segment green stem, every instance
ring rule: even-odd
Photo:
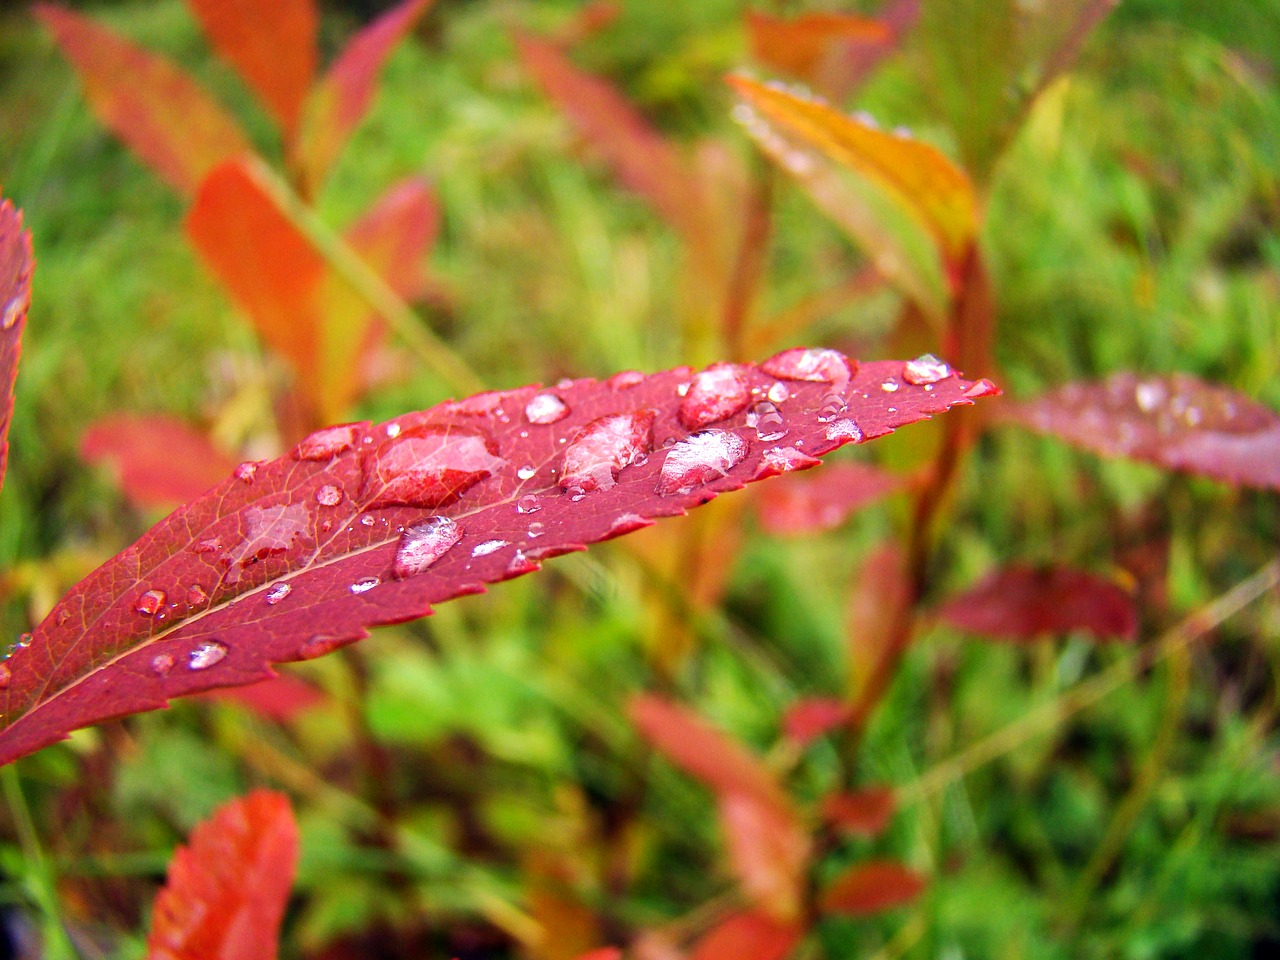
[[[42,927],[44,946],[43,956],[49,960],[74,960],[78,956],[61,920],[55,881],[42,847],[16,770],[11,764],[2,770],[4,791],[28,869],[25,879],[30,895],[42,913]]]

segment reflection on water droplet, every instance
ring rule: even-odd
[[[33,640],[33,634],[30,632],[22,632],[13,645],[14,650],[20,650],[28,648],[31,644]]]
[[[946,362],[931,354],[926,353],[904,364],[903,377],[908,383],[916,385],[932,384],[952,376],[954,372]]]
[[[209,599],[207,592],[200,584],[196,583],[189,586],[186,592],[186,601],[189,606],[194,607],[199,607],[206,603]]]
[[[366,577],[350,584],[349,589],[352,594],[361,594],[370,590],[378,586],[381,582],[378,577]]]
[[[610,415],[591,421],[578,432],[565,450],[559,482],[561,489],[574,495],[613,488],[620,470],[636,462],[651,451],[653,443],[652,432],[656,412],[647,410],[637,413]]]
[[[161,677],[168,676],[174,665],[174,659],[170,654],[162,653],[153,657],[150,663],[151,670],[157,675]]]
[[[634,370],[625,370],[617,373],[610,377],[606,382],[610,389],[615,392],[631,388],[636,386],[644,381],[645,376],[642,372]]]
[[[542,508],[537,496],[533,494],[526,494],[519,499],[517,503],[517,512],[521,514],[528,514],[536,512]]]
[[[167,598],[164,591],[156,589],[149,589],[140,596],[135,605],[136,612],[148,616],[154,616],[162,610]]]
[[[364,478],[360,497],[365,509],[406,505],[431,509],[452,503],[474,485],[498,472],[507,461],[496,455],[498,447],[489,436],[471,428],[425,424],[403,431],[401,435],[364,452]]]
[[[542,393],[535,396],[526,404],[525,411],[526,417],[531,424],[544,425],[554,423],[564,418],[569,412],[569,407],[557,395],[550,393]]]
[[[780,448],[776,447],[765,452],[761,460],[753,479],[761,479],[818,465],[821,461],[804,453],[795,447]]]
[[[362,526],[369,527],[373,526],[375,522],[373,517],[366,515],[362,516],[359,521]]]
[[[694,434],[670,448],[666,455],[655,491],[662,497],[688,493],[693,489],[723,477],[747,456],[748,443],[735,433],[713,429]]]
[[[404,531],[397,546],[393,570],[395,576],[402,579],[422,573],[443,556],[462,538],[463,531],[452,519],[442,516],[432,516]]]
[[[315,635],[303,642],[298,651],[298,659],[303,660],[311,660],[329,653],[351,642],[347,639],[326,635]]]
[[[836,390],[843,390],[856,371],[857,363],[834,349],[794,348],[774,355],[760,364],[760,369],[769,375],[786,380],[830,383]]]
[[[199,554],[207,554],[221,551],[222,547],[221,539],[216,538],[200,540],[195,547],[195,551]]]
[[[343,491],[335,485],[331,484],[324,484],[316,491],[315,498],[316,502],[322,506],[334,506],[341,502],[343,498]]]
[[[316,431],[301,441],[292,451],[292,455],[296,460],[311,461],[322,461],[329,460],[351,448],[355,443],[357,432],[357,424],[345,424]]]
[[[888,377],[881,384],[881,391],[888,393],[893,393],[898,391],[901,385],[899,383],[894,377]]]
[[[545,532],[545,528],[544,524],[538,521],[534,521],[529,524],[527,535],[529,539],[535,539],[542,536]]]
[[[1150,413],[1163,403],[1166,395],[1164,387],[1161,383],[1140,382],[1135,388],[1134,393],[1138,408],[1146,413]]]
[[[0,690],[7,689],[10,685],[12,676],[10,668],[6,664],[0,663]]]
[[[264,596],[267,604],[274,606],[289,596],[293,588],[289,583],[282,582],[274,585],[267,590]]]
[[[988,379],[983,378],[971,384],[963,393],[962,396],[967,399],[975,399],[983,397],[999,395],[1002,391]]]
[[[385,426],[385,435],[389,438],[394,438],[399,436],[402,431],[401,423],[391,422]]]
[[[481,543],[474,547],[471,554],[473,558],[483,557],[493,553],[500,549],[504,546],[508,545],[509,541],[498,539],[492,539]]]
[[[782,403],[788,400],[790,396],[790,392],[785,383],[778,381],[771,385],[766,395],[768,400],[776,404]]]
[[[856,443],[862,441],[864,437],[863,431],[854,420],[846,418],[834,422],[829,425],[826,432],[826,438],[831,441],[852,442]]]
[[[204,670],[222,661],[227,655],[229,651],[226,645],[216,640],[210,640],[199,644],[191,650],[188,656],[188,669],[195,671]]]
[[[23,295],[17,295],[8,301],[0,318],[0,329],[9,330],[16,324],[18,319],[27,309],[27,297]]]
[[[746,418],[747,427],[755,428],[758,439],[764,442],[770,442],[780,439],[788,433],[782,413],[772,401],[761,401],[753,406]]]
[[[306,506],[300,503],[262,507],[258,506],[250,507],[244,514],[248,535],[223,558],[229,565],[227,580],[231,584],[240,580],[240,572],[268,557],[286,553],[309,529],[310,515]]]
[[[829,423],[845,411],[847,407],[845,400],[839,394],[829,394],[822,401],[818,415],[819,422]]]
[[[605,538],[617,537],[653,525],[653,521],[635,513],[625,513],[614,519],[605,535]]]
[[[531,478],[536,474],[536,469],[529,465],[524,465],[517,469],[517,477],[522,480],[526,480]]]
[[[516,550],[507,566],[505,573],[508,577],[512,577],[533,572],[539,569],[537,562],[528,558],[522,551]]]
[[[259,461],[245,461],[236,466],[233,472],[233,477],[247,484],[253,483],[260,465]]]
[[[744,408],[750,400],[750,389],[744,368],[734,364],[718,363],[696,374],[687,386],[678,411],[679,420],[687,429],[696,430],[732,416]]]

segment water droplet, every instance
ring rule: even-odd
[[[266,604],[275,606],[289,596],[292,591],[292,586],[288,583],[281,582],[274,585],[267,590],[264,596]]]
[[[760,369],[771,376],[794,381],[827,382],[838,390],[842,390],[852,378],[857,368],[857,363],[836,350],[812,348],[794,348],[777,354],[761,363]]]
[[[1185,422],[1192,427],[1198,426],[1202,421],[1202,414],[1199,408],[1193,406],[1187,408],[1184,417]]]
[[[373,526],[375,522],[373,516],[365,515],[360,518],[360,521],[359,521],[362,526],[369,527]]]
[[[334,506],[341,502],[343,498],[343,491],[337,486],[333,484],[326,484],[317,489],[315,497],[316,502],[322,506]]]
[[[227,655],[229,651],[226,645],[217,640],[203,641],[192,649],[188,656],[188,669],[195,671],[204,670],[222,661]]]
[[[926,353],[904,364],[903,377],[908,383],[916,385],[932,384],[954,375],[952,368],[945,362],[933,355]]]
[[[401,423],[391,422],[385,426],[385,435],[389,438],[395,438],[399,436],[402,431]]]
[[[191,607],[199,607],[208,602],[209,596],[205,589],[198,583],[189,586],[186,592],[186,602]]]
[[[834,422],[829,425],[826,432],[826,438],[832,441],[861,443],[864,437],[863,431],[854,420],[846,418]]]
[[[1165,401],[1166,394],[1164,386],[1159,383],[1142,382],[1135,387],[1134,396],[1139,409],[1145,413],[1150,413]]]
[[[506,461],[496,455],[497,447],[492,439],[478,431],[454,426],[427,424],[404,430],[400,436],[386,441],[364,454],[364,481],[360,497],[366,509],[406,505],[431,509],[452,503],[474,485],[498,472]]]
[[[645,374],[635,370],[625,370],[617,373],[610,377],[606,382],[610,389],[615,392],[635,387],[645,380]]]
[[[695,375],[683,396],[678,412],[679,420],[688,430],[696,430],[727,418],[737,413],[747,405],[750,399],[750,386],[743,368],[735,364],[717,363]]]
[[[28,648],[31,644],[33,640],[33,634],[30,632],[22,632],[13,645],[14,650],[22,650]]]
[[[358,428],[356,424],[347,424],[322,429],[311,434],[294,447],[292,454],[295,459],[306,461],[326,461],[352,448],[355,444]]]
[[[828,423],[835,419],[847,409],[847,404],[840,394],[828,394],[822,401],[818,415],[819,422]]]
[[[761,401],[753,406],[746,418],[747,426],[755,429],[759,440],[766,442],[770,442],[780,439],[786,435],[788,431],[782,414],[772,401]]]
[[[150,663],[151,670],[159,677],[167,677],[174,667],[174,659],[172,655],[165,653],[154,655]]]
[[[494,413],[499,407],[507,395],[501,391],[486,391],[448,404],[448,411],[468,416],[487,416]]]
[[[537,471],[533,466],[527,465],[523,465],[517,471],[517,477],[522,480],[527,480],[533,477]]]
[[[525,410],[526,417],[530,423],[541,425],[554,423],[564,418],[570,411],[566,403],[553,393],[541,393],[532,398],[526,405]]]
[[[309,529],[310,516],[305,505],[299,503],[262,507],[258,506],[250,507],[245,513],[247,536],[223,558],[230,566],[227,577],[229,583],[239,582],[240,570],[249,568],[261,560],[287,552]]]
[[[493,539],[481,543],[474,547],[471,554],[473,558],[483,557],[493,553],[510,543],[508,541],[499,539]]]
[[[6,664],[0,663],[0,690],[7,689],[10,685],[12,676],[10,668]]]
[[[370,590],[378,586],[381,582],[378,577],[366,577],[352,583],[349,587],[350,592],[354,594],[361,594]]]
[[[310,637],[300,645],[297,657],[301,660],[311,660],[327,654],[352,642],[352,639],[320,634]]]
[[[544,524],[538,521],[534,521],[529,524],[527,535],[529,539],[535,539],[542,536],[546,532]]]
[[[247,484],[252,484],[255,478],[260,465],[260,461],[246,461],[237,465],[233,472],[233,477]]]
[[[820,460],[804,453],[795,447],[775,447],[765,452],[753,478],[757,480],[819,465]]]
[[[210,538],[199,541],[195,547],[195,551],[199,554],[206,554],[220,552],[222,548],[221,540],[217,538]]]
[[[149,589],[140,596],[135,605],[136,612],[148,616],[155,616],[161,611],[167,599],[165,591],[155,589]]]
[[[653,444],[654,410],[606,416],[592,421],[581,429],[566,448],[559,482],[561,489],[575,494],[610,489],[615,485],[618,472],[649,453]]]
[[[506,577],[512,577],[533,572],[539,569],[538,563],[528,557],[522,551],[517,550],[513,555],[505,570]]]
[[[962,396],[967,399],[975,399],[990,396],[1000,395],[1002,391],[988,379],[983,378],[971,384],[963,393]]]
[[[785,383],[778,381],[771,385],[766,395],[768,400],[776,404],[786,402],[790,396],[790,392]]]
[[[403,533],[397,546],[393,569],[394,575],[402,579],[422,573],[448,552],[462,537],[463,531],[452,519],[442,516],[432,516],[406,529]]]
[[[3,313],[0,317],[0,329],[8,330],[14,327],[20,317],[28,309],[28,297],[20,294],[10,299],[5,306]]]
[[[536,512],[541,509],[541,505],[537,496],[533,494],[526,494],[519,499],[517,503],[517,512],[521,514],[528,514]]]
[[[748,443],[735,433],[713,429],[694,434],[670,448],[662,467],[656,490],[661,497],[687,493],[693,489],[723,477],[747,456]]]
[[[654,521],[635,513],[624,513],[613,520],[605,535],[605,539],[619,536],[652,526]]]
[[[881,391],[888,393],[895,393],[900,389],[900,385],[896,378],[890,377],[884,380],[881,384]]]

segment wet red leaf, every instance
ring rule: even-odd
[[[895,799],[893,789],[881,787],[848,792],[829,794],[823,798],[821,809],[823,819],[843,833],[872,838],[884,831],[891,819],[895,808]]]
[[[1243,486],[1280,489],[1280,414],[1235,391],[1183,374],[1147,376],[1121,371],[1100,382],[1070,383],[1007,411],[1005,415],[1023,425],[1103,455],[1133,458]]]
[[[899,863],[888,861],[868,861],[853,866],[835,879],[822,895],[821,904],[823,912],[857,916],[869,915],[903,905],[917,898],[927,885],[923,876]]]
[[[785,960],[804,936],[802,929],[794,923],[783,923],[758,913],[740,913],[723,921],[700,939],[689,954],[689,960]]]
[[[277,956],[278,934],[296,869],[298,853],[298,831],[286,796],[261,789],[226,804],[194,830],[188,846],[177,850],[169,867],[168,882],[157,898],[147,945],[147,960],[268,960]]]
[[[236,123],[190,76],[168,60],[139,47],[89,19],[56,6],[41,3],[34,10],[79,73],[87,97],[97,117],[163,179],[181,193],[193,193],[207,172],[220,162],[252,150]]]
[[[378,75],[392,51],[430,4],[432,0],[405,0],[400,4],[384,13],[354,36],[314,89],[307,103],[297,152],[298,164],[309,192],[317,191],[340,154],[348,138],[372,105]]]
[[[758,498],[758,507],[762,526],[770,533],[781,536],[803,535],[837,528],[860,509],[901,488],[905,482],[903,477],[863,464],[849,463],[832,465],[811,477],[797,478],[791,483],[763,488]]]
[[[830,698],[811,698],[798,701],[789,708],[783,720],[783,728],[787,737],[801,745],[806,745],[819,737],[836,728],[846,721],[848,716],[848,705],[843,701]]]
[[[1132,592],[1112,580],[1082,571],[1060,567],[1010,567],[997,570],[976,585],[942,604],[934,613],[938,619],[958,629],[999,639],[1022,641],[1079,630],[1087,631],[1099,638],[1135,639],[1137,629],[1137,610]]]
[[[226,476],[234,464],[213,445],[208,436],[180,420],[164,416],[138,416],[122,414],[100,419],[87,430],[81,440],[80,455],[89,463],[109,466],[118,476],[120,486],[129,501],[141,508],[171,507],[197,497]]]
[[[8,436],[13,411],[14,389],[30,298],[31,283],[34,261],[29,231],[24,230],[22,212],[0,197],[0,485],[3,481],[7,467],[9,445]]]
[[[171,514],[131,547],[79,583],[37,627],[30,645],[15,652],[0,674],[0,762],[7,762],[99,720],[160,707],[174,696],[266,679],[272,663],[312,658],[367,636],[367,627],[421,618],[435,603],[484,590],[484,585],[537,570],[541,561],[679,514],[744,484],[789,470],[799,450],[815,458],[858,438],[865,441],[993,390],[953,377],[924,386],[901,382],[902,362],[865,363],[838,385],[818,379],[790,380],[788,400],[776,405],[786,434],[754,404],[691,436],[678,419],[682,387],[694,374],[687,368],[483,394],[375,425],[365,422],[323,430],[279,460],[243,464],[208,493]],[[651,451],[622,455],[600,424],[617,417],[652,419],[651,432],[640,439]],[[744,369],[749,388],[763,397],[779,380],[766,369],[806,375],[793,352]],[[570,459],[596,481],[591,491],[560,475]],[[601,458],[594,470],[583,456],[584,444]],[[830,419],[833,394],[846,408]]]
[[[257,94],[279,123],[287,139],[292,138],[316,67],[316,41],[317,17],[313,0],[272,0],[268,4],[256,0],[188,0],[188,4],[199,19],[206,34],[218,53],[231,64]]]
[[[790,75],[837,101],[842,101],[854,90],[869,68],[895,41],[895,33],[889,25],[881,21],[853,14],[833,13],[812,13],[789,19],[751,10],[746,20],[753,58],[768,67]]]

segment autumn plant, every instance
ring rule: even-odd
[[[1165,684],[1160,716],[1173,725],[1186,707],[1189,645],[1280,582],[1274,559],[1180,622],[1159,590],[1168,549],[1138,521],[1124,520],[1132,550],[1101,563],[1025,554],[1011,533],[971,578],[971,514],[1017,529],[1016,505],[986,503],[977,484],[1013,431],[1028,429],[1092,452],[1266,492],[1280,489],[1280,416],[1244,394],[1191,376],[1119,370],[1013,401],[992,401],[1011,377],[989,211],[1002,165],[1014,162],[1018,134],[1062,85],[1112,0],[1046,4],[889,0],[877,15],[748,13],[740,28],[752,64],[728,76],[729,111],[759,155],[720,134],[689,145],[663,132],[611,81],[576,64],[624,13],[590,4],[549,32],[511,31],[520,66],[563,116],[593,173],[601,167],[664,222],[676,244],[674,342],[689,365],[487,391],[448,338],[424,325],[405,300],[455,295],[421,269],[436,236],[437,204],[422,178],[406,179],[342,233],[317,213],[329,169],[371,103],[378,69],[428,5],[408,0],[361,29],[317,81],[317,13],[310,0],[269,4],[190,0],[204,33],[270,117],[274,147],[255,154],[249,135],[181,69],[78,14],[45,5],[36,12],[75,66],[99,118],[186,200],[185,235],[287,373],[272,399],[271,440],[237,465],[199,432],[168,419],[113,418],[89,429],[84,456],[115,464],[124,490],[138,503],[186,502],[52,603],[0,666],[0,762],[7,764],[99,723],[107,743],[81,753],[85,767],[136,749],[121,718],[166,706],[172,698],[231,688],[269,733],[239,747],[254,774],[336,817],[302,824],[302,853],[356,847],[379,859],[382,891],[354,922],[316,908],[294,924],[315,956],[522,955],[543,960],[712,960],[906,954],[928,934],[928,896],[953,868],[902,842],[899,813],[960,791],[965,778],[1155,671]],[[597,699],[556,651],[576,630],[554,590],[537,610],[546,677],[488,676],[515,702],[534,686],[577,731],[560,757],[576,784],[549,799],[541,824],[518,833],[524,788],[487,792],[454,782],[468,769],[490,770],[539,742],[517,712],[502,721],[509,739],[445,741],[426,776],[372,720],[415,654],[394,646],[384,674],[353,646],[375,627],[417,621],[439,604],[539,570],[543,562],[613,538],[636,574],[636,650],[596,675],[627,674]],[[149,918],[148,957],[274,956],[298,859],[299,833],[285,794],[260,790],[222,806],[175,856]],[[881,726],[906,682],[924,688],[929,737],[962,669],[946,655],[920,666],[921,640],[945,630],[1025,646],[1028,668],[1051,694],[925,772],[893,767]],[[752,564],[756,535],[815,544],[873,502],[890,504],[847,581],[848,634],[821,679],[790,680],[779,644],[806,630],[796,602],[782,618],[732,592],[730,566]],[[1174,746],[1162,733],[1074,877],[1054,858],[1044,881],[1067,890],[1046,929],[1077,945],[1101,916],[1091,899],[1112,874]],[[935,134],[948,148],[845,107],[908,50],[929,80]],[[8,204],[0,215],[0,361],[11,386],[31,292],[31,241]],[[414,413],[346,422],[375,391],[379,351],[405,350],[455,398]],[[830,287],[778,290],[789,217],[843,238]],[[86,933],[60,921],[56,887],[27,816],[19,825],[49,950],[70,954]],[[703,902],[685,890],[692,845],[712,833],[727,882]],[[843,461],[797,477],[835,451],[909,427],[879,463]],[[737,696],[777,705],[767,732],[727,733]],[[568,557],[552,565],[591,605],[597,569]],[[459,613],[442,614],[432,644],[464,665]],[[878,338],[830,322],[861,308],[890,317]],[[403,804],[434,795],[454,826],[438,833]],[[590,615],[580,658],[625,615]],[[302,895],[322,905],[334,876],[315,867]],[[1047,752],[1014,773],[1030,784],[1055,764]],[[870,340],[911,360],[855,360]],[[731,695],[723,677],[739,672],[767,690]],[[275,665],[316,661],[305,685]],[[11,809],[25,810],[21,783],[8,767]],[[1058,689],[1067,660],[1088,677]],[[187,451],[193,470],[156,451]],[[466,709],[497,695],[481,684]],[[348,748],[328,752],[338,724]]]

